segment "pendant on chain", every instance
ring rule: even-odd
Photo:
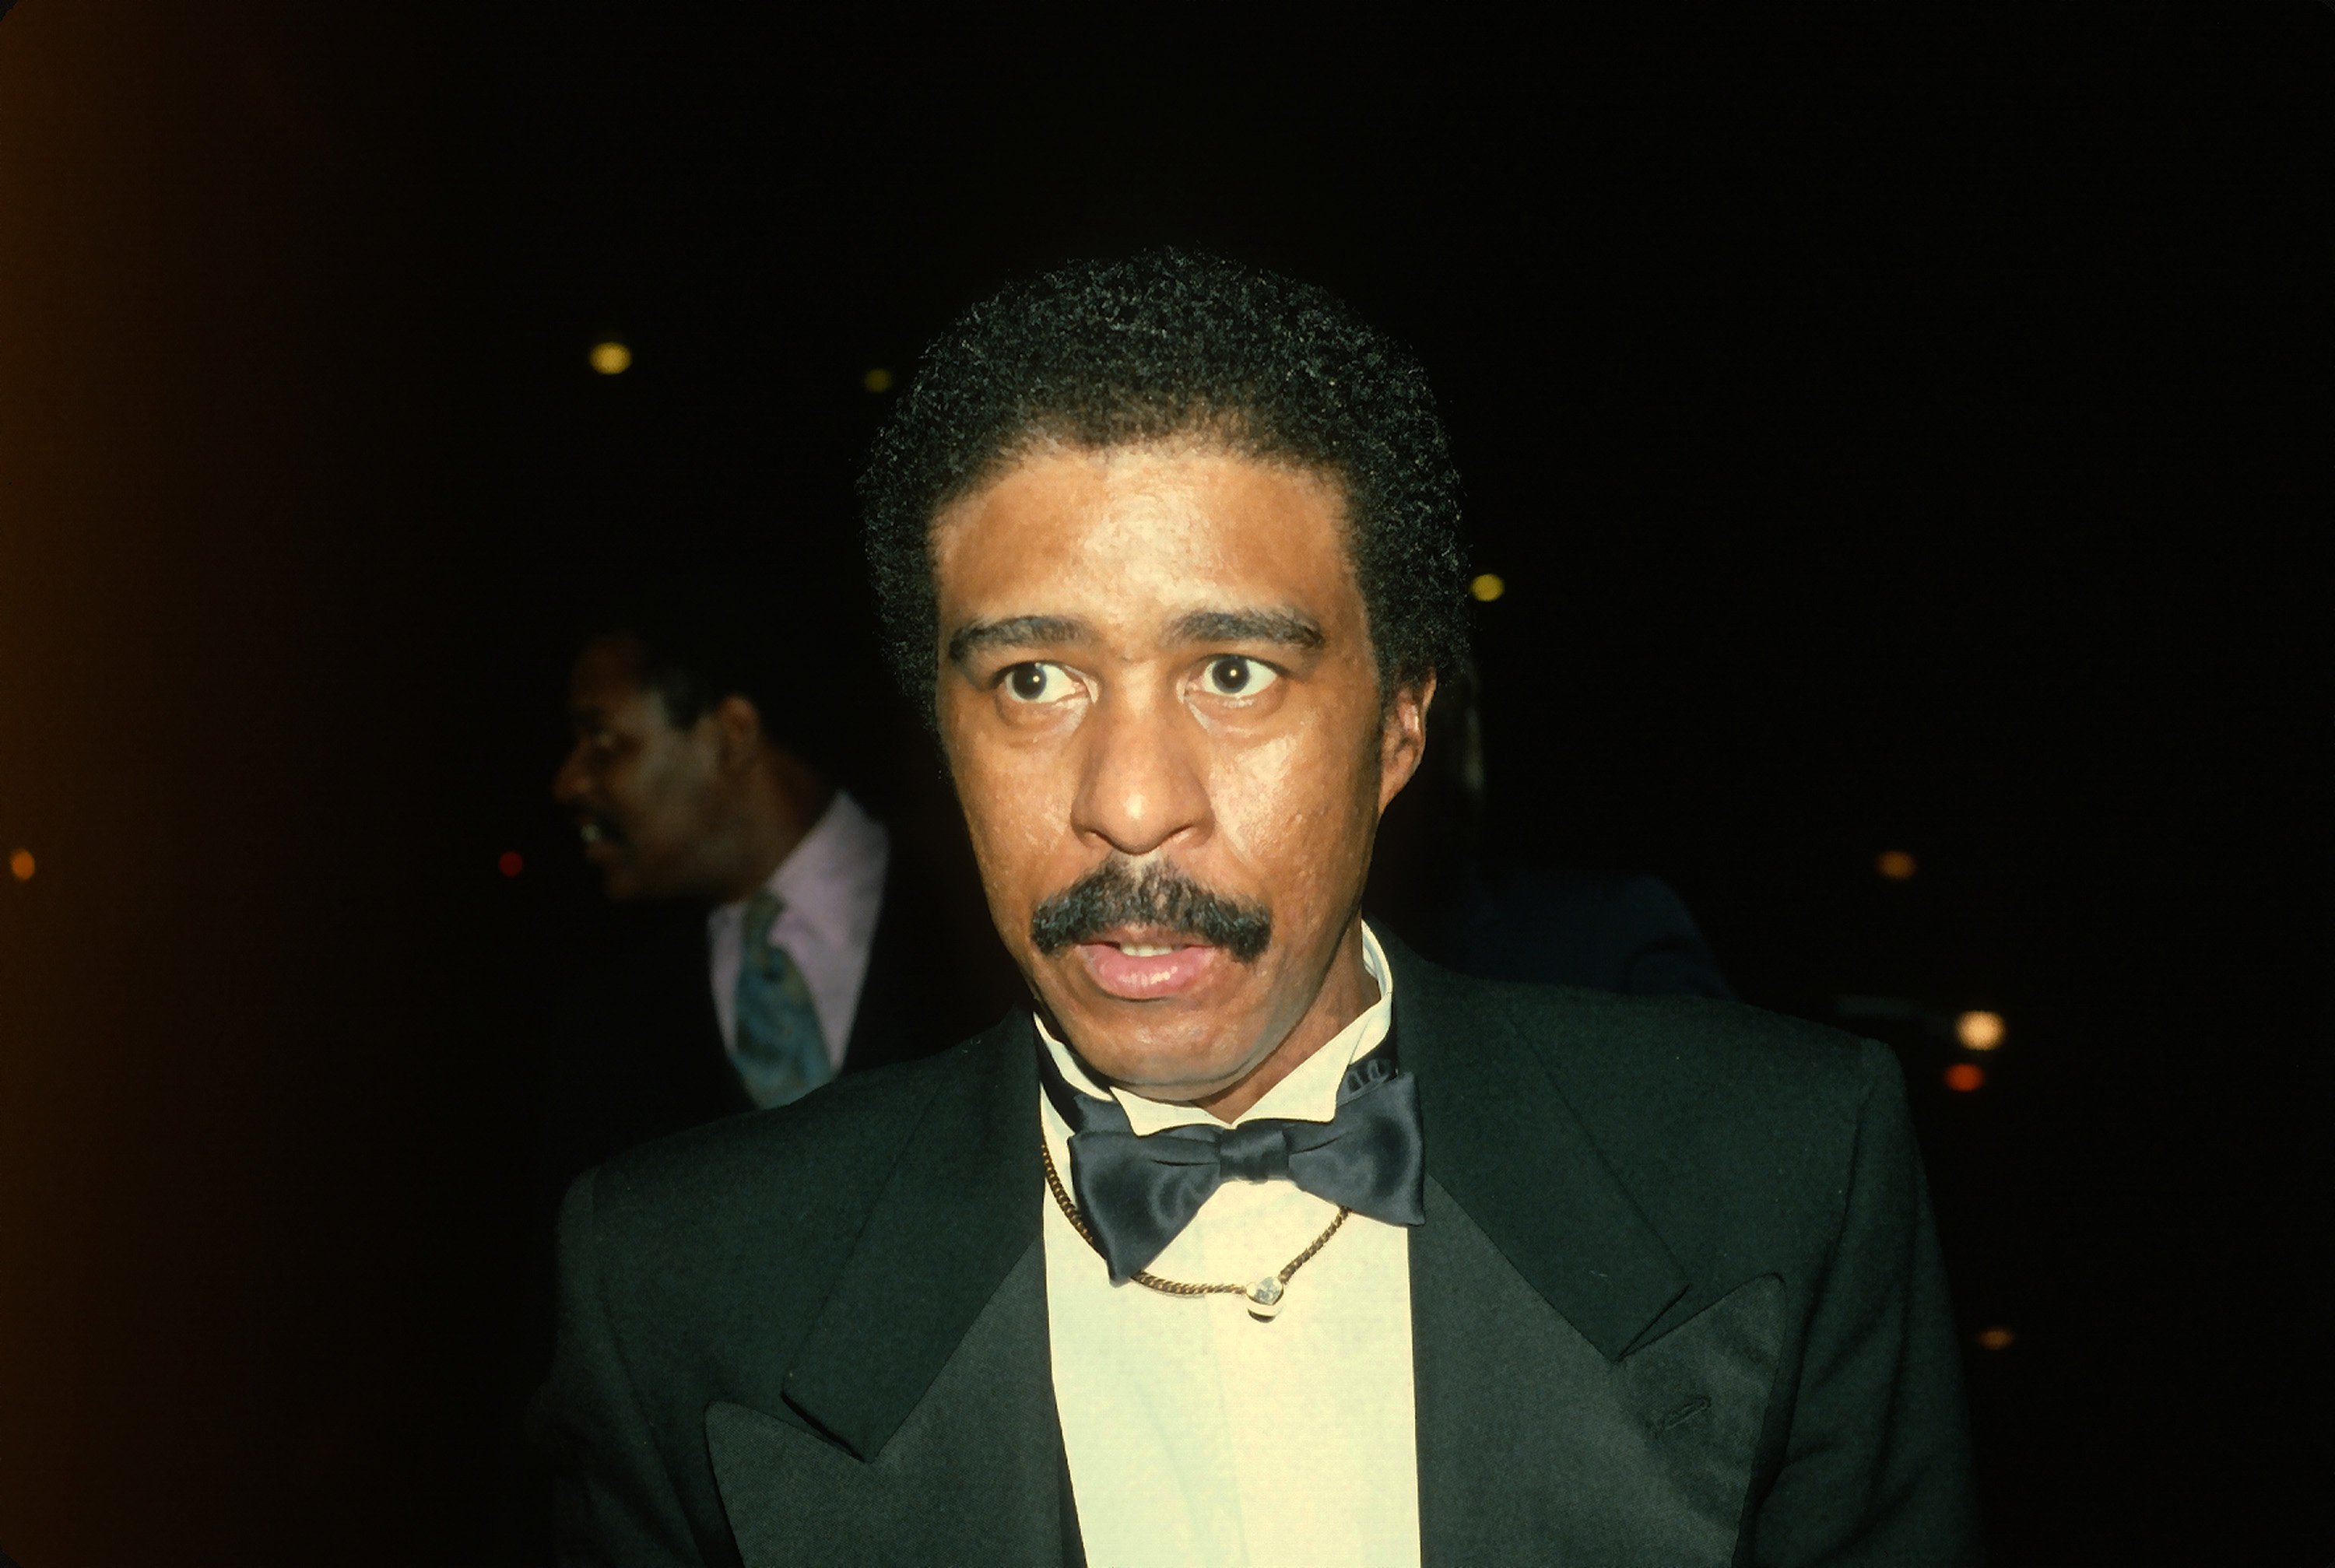
[[[1264,1323],[1275,1320],[1284,1307],[1288,1280],[1322,1249],[1350,1217],[1352,1210],[1342,1205],[1324,1232],[1276,1274],[1268,1275],[1246,1284],[1195,1284],[1164,1279],[1138,1269],[1128,1277],[1134,1282],[1166,1294],[1192,1297],[1235,1293],[1244,1298],[1251,1319]],[[1048,1186],[1060,1209],[1075,1231],[1100,1255],[1102,1248],[1066,1189],[1042,1137],[1041,1151]]]

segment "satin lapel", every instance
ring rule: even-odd
[[[1549,1560],[1723,1565],[1731,1559],[1782,1336],[1780,1284],[1771,1277],[1748,1282],[1691,1320],[1634,1350],[1690,1282],[1606,1163],[1532,1045],[1500,1010],[1498,992],[1431,966],[1381,934],[1396,972],[1394,1038],[1401,1064],[1419,1078],[1428,1178],[1426,1222],[1412,1233],[1410,1263],[1422,1554],[1427,1565]]]
[[[961,1048],[948,1067],[957,1077],[937,1091],[876,1205],[783,1385],[786,1401],[861,1460],[875,1460],[917,1405],[1005,1279],[1038,1240],[1042,1176],[1039,1160],[1033,1036],[1027,1014],[1022,1012]],[[1047,1378],[1042,1289],[1015,1331],[1036,1336],[1038,1377]]]
[[[1534,1051],[1496,1005],[1497,991],[1430,965],[1381,933],[1379,937],[1395,971],[1394,1037],[1400,1064],[1419,1079],[1427,1169],[1526,1281],[1609,1360],[1617,1360],[1690,1283],[1671,1253],[1619,1183]]]
[[[1782,1286],[1773,1274],[1756,1279],[1618,1362],[1612,1361],[1553,1309],[1431,1176],[1423,1224],[1412,1233],[1411,1257],[1421,1558],[1424,1568],[1467,1568],[1492,1563],[1660,1563],[1664,1568],[1725,1568],[1734,1558],[1782,1339]]]
[[[706,1414],[707,1440],[725,1511],[745,1565],[939,1563],[1021,1568],[1065,1561],[1062,1465],[1046,1341],[1042,1244],[1033,1239],[915,1407],[872,1459],[863,1460],[787,1421],[734,1404],[716,1404]]]

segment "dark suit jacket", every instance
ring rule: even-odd
[[[1896,1064],[1881,1047],[1727,1002],[1640,999],[1470,982],[1390,944],[1398,1052],[1419,1080],[1428,1172],[1427,1218],[1410,1240],[1421,1545],[1427,1564],[1960,1564],[1977,1558],[1954,1335]],[[1021,1013],[939,1058],[839,1083],[789,1109],[734,1120],[640,1150],[578,1181],[562,1211],[561,1350],[538,1414],[555,1457],[561,1549],[570,1563],[1050,1563],[1077,1560],[1076,1527],[1051,1389],[1032,1028]]]
[[[541,1104],[538,1166],[545,1215],[575,1175],[639,1144],[753,1108],[726,1056],[709,982],[705,911],[692,905],[639,910],[611,956],[577,980],[555,1029]],[[842,1070],[852,1074],[934,1053],[981,1028],[1027,992],[993,932],[969,874],[952,877],[896,842]]]

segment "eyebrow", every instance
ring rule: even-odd
[[[1169,642],[1263,642],[1289,649],[1320,649],[1327,641],[1313,618],[1293,609],[1197,609],[1167,625]],[[948,638],[948,663],[961,666],[986,649],[1021,649],[1045,642],[1093,642],[1096,634],[1076,616],[1006,616],[1003,621],[974,621]]]
[[[1323,647],[1327,639],[1316,622],[1301,613],[1289,610],[1212,610],[1192,612],[1177,618],[1168,628],[1169,640],[1176,643],[1257,643],[1312,650]],[[963,667],[982,652],[1000,647],[1091,642],[1093,634],[1087,624],[1074,617],[1037,615],[973,623],[953,634],[946,647],[950,661]]]
[[[1313,650],[1325,646],[1325,637],[1318,624],[1305,615],[1289,610],[1196,611],[1178,618],[1169,629],[1172,640],[1186,643],[1258,643]]]
[[[951,662],[963,666],[983,651],[1003,646],[1023,646],[1038,644],[1085,643],[1092,640],[1092,633],[1086,624],[1073,617],[1038,615],[971,623],[956,631],[950,637],[946,652]]]

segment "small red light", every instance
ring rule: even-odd
[[[1982,1069],[1972,1063],[1964,1062],[1952,1065],[1944,1071],[1944,1081],[1950,1089],[1966,1092],[1978,1090],[1985,1082],[1985,1074]]]
[[[522,856],[515,850],[507,850],[499,856],[497,864],[501,875],[507,877],[516,877],[521,874],[524,865]]]

